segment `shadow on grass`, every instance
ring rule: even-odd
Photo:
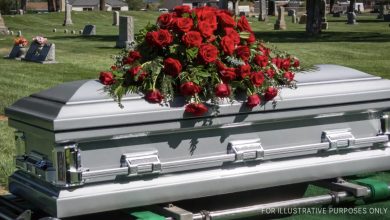
[[[383,23],[385,22],[382,18],[382,20],[377,19],[379,20],[370,20],[364,19],[360,20],[358,16],[356,20],[359,23]],[[337,23],[335,22],[345,23],[347,22],[347,18],[344,20],[329,20],[326,22]]]
[[[117,35],[95,35],[89,36],[75,35],[73,35],[68,36],[55,36],[50,38],[53,39],[57,40],[74,39],[87,39],[91,41],[105,41],[107,42],[112,41],[110,42],[115,41],[119,38],[118,37]]]
[[[283,31],[279,32],[255,32],[256,38],[264,40],[266,42],[280,42],[278,43],[293,42],[301,43],[310,42],[378,42],[376,43],[385,42],[390,42],[390,34],[386,33],[372,32],[324,32],[317,36],[311,36],[305,32],[301,31]]]

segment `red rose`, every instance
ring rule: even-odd
[[[187,5],[183,5],[181,6],[177,6],[173,9],[177,16],[181,17],[184,13],[189,13],[187,14],[191,13],[191,8]]]
[[[115,83],[114,75],[110,72],[100,72],[100,74],[99,79],[102,84],[107,85],[113,85],[111,84]]]
[[[111,70],[115,71],[115,70],[119,69],[117,66],[113,65],[112,67],[111,65]]]
[[[194,9],[194,10],[198,19],[198,21],[207,21],[216,25],[216,20],[217,22],[216,15],[216,9],[211,7],[201,7]]]
[[[168,30],[160,29],[161,30],[150,32],[149,31],[146,35],[146,39],[147,43],[152,44],[150,45],[156,46],[160,48],[164,47],[168,45],[173,42],[173,37],[169,31]]]
[[[221,25],[222,28],[228,27],[232,27],[236,26],[235,22],[233,18],[229,12],[221,10],[221,12],[220,10],[218,14],[217,17],[218,15],[218,20]]]
[[[226,68],[227,68],[225,64],[219,60],[216,60],[215,64],[216,64],[217,69],[220,71],[225,69]]]
[[[289,81],[295,80],[294,79],[294,73],[293,73],[289,71],[288,71],[284,73],[283,77],[287,79]]]
[[[134,62],[137,60],[141,58],[141,53],[140,55],[139,51],[130,51],[127,57],[124,57],[122,61],[123,65],[135,63]]]
[[[167,29],[171,27],[174,21],[174,19],[171,13],[164,13],[162,14],[158,17],[157,22],[160,28],[165,29]]]
[[[155,103],[160,103],[162,101],[163,97],[160,92],[159,90],[155,89],[156,90],[151,90],[146,93],[145,98],[148,102]]]
[[[253,95],[248,96],[246,104],[249,108],[253,108],[261,103],[260,97],[256,94],[251,94]]]
[[[205,63],[210,63],[214,62],[217,58],[218,54],[218,49],[214,46],[210,44],[202,44],[199,49],[199,53],[198,53],[201,60]]]
[[[268,69],[266,72],[266,73],[269,78],[273,78],[275,74],[275,71],[272,69]]]
[[[224,29],[226,36],[228,36],[233,40],[235,44],[239,44],[240,42],[240,37],[236,30],[232,29],[234,28],[228,27],[226,28],[224,28]]]
[[[176,26],[179,30],[183,32],[187,32],[190,31],[193,26],[193,20],[190,18],[177,18],[176,21]]]
[[[260,44],[259,50],[261,51],[263,55],[268,56],[270,55],[270,49],[265,47],[266,46],[264,46]]]
[[[264,76],[263,72],[259,71],[260,72],[255,72],[251,74],[251,81],[253,84],[254,85],[257,87],[261,86],[263,84],[264,80]]]
[[[217,25],[209,22],[207,21],[200,21],[198,24],[198,28],[202,35],[206,38],[212,37],[211,36],[215,33],[213,32],[217,29]]]
[[[192,96],[201,91],[201,88],[196,84],[192,82],[187,82],[183,83],[180,87],[180,91],[182,95],[187,96]]]
[[[131,79],[132,78],[136,81],[141,82],[145,79],[148,74],[146,73],[148,72],[143,71],[141,66],[137,66],[133,67],[126,72],[130,75]]]
[[[248,61],[248,60],[250,56],[250,51],[249,47],[245,46],[240,46],[236,48],[236,52],[237,56],[241,58],[242,60],[247,61]]]
[[[185,108],[185,112],[193,114],[195,116],[201,116],[208,112],[208,109],[204,104],[200,103],[189,103]]]
[[[264,97],[265,101],[269,101],[273,99],[275,98],[273,97],[276,97],[278,93],[278,90],[274,87],[268,87],[266,91],[265,90],[265,94]]]
[[[251,67],[249,64],[244,64],[246,65],[243,65],[238,68],[238,72],[242,79],[243,79],[250,75]]]
[[[294,58],[294,59],[293,63],[294,61],[293,65],[296,69],[297,68],[300,66],[300,61],[298,59]]]
[[[241,16],[241,17],[237,22],[237,26],[240,31],[244,31],[252,33],[253,32],[248,22],[248,21],[245,16]]]
[[[182,40],[186,45],[188,47],[198,47],[200,46],[202,42],[202,38],[201,34],[197,31],[190,31],[183,35]]]
[[[256,55],[253,60],[255,63],[261,67],[263,67],[267,66],[268,62],[268,57],[263,55]]]
[[[222,37],[220,44],[224,53],[229,56],[233,54],[235,45],[234,46],[234,42],[229,36],[226,36]]]
[[[290,59],[288,58],[284,59],[283,59],[281,63],[281,68],[287,71],[290,67]]]
[[[235,68],[231,68],[227,67],[219,71],[220,75],[221,78],[223,82],[227,83],[235,79],[236,77]]]
[[[252,32],[247,40],[248,45],[249,44],[254,44],[252,43],[256,42],[256,39],[254,34]]]
[[[177,77],[179,75],[182,70],[182,66],[179,60],[172,58],[168,58],[164,60],[164,69],[165,73],[174,77]]]
[[[221,98],[230,96],[231,91],[229,86],[226,84],[218,84],[215,88],[215,92],[216,96]]]
[[[282,58],[276,57],[278,58],[272,58],[272,60],[271,60],[273,64],[274,64],[278,67],[276,68],[279,68],[280,70],[282,62]]]

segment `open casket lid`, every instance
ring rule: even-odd
[[[57,86],[21,99],[6,109],[6,115],[11,119],[53,131],[60,131],[132,125],[170,121],[186,120],[194,117],[184,113],[185,103],[183,98],[176,98],[174,102],[163,104],[150,104],[137,94],[130,94],[123,98],[122,103],[125,108],[120,108],[117,103],[103,91],[103,85],[96,80],[83,80],[72,82],[64,83]],[[319,65],[312,71],[296,73],[298,89],[282,89],[280,96],[274,98],[277,102],[276,107],[270,102],[249,110],[242,101],[227,102],[220,103],[218,117],[229,115],[245,114],[249,112],[256,113],[263,113],[315,107],[352,103],[369,102],[390,99],[390,80],[382,79],[350,68],[334,65]],[[203,116],[210,118],[210,114]],[[265,119],[267,114],[263,114]]]

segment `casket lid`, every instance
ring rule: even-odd
[[[59,131],[128,125],[187,119],[193,117],[184,113],[184,98],[176,98],[174,102],[161,105],[148,103],[139,94],[129,94],[121,101],[125,108],[119,108],[117,103],[103,91],[103,85],[96,80],[81,80],[83,81],[68,82],[19,100],[5,110],[6,115],[11,119],[53,131]],[[298,89],[282,89],[281,95],[274,99],[278,102],[275,106],[270,102],[250,110],[240,100],[232,103],[224,102],[220,104],[218,117],[228,115],[275,111],[351,103],[390,99],[390,81],[349,68],[335,65],[318,65],[314,70],[297,73],[296,78],[298,85]]]

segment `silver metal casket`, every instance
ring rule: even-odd
[[[178,100],[164,105],[147,103],[140,95],[130,95],[123,99],[124,108],[119,108],[117,103],[103,93],[103,86],[98,81],[90,80],[66,83],[19,100],[6,110],[10,126],[16,129],[15,137],[17,148],[16,164],[18,169],[10,178],[10,191],[29,200],[48,213],[57,217],[66,217],[91,213],[229,193],[322,179],[390,169],[390,153],[388,132],[390,103],[390,81],[348,68],[334,65],[319,65],[317,70],[297,74],[298,89],[283,89],[275,105],[270,102],[250,110],[240,101],[220,104],[217,116],[194,117],[184,114],[184,100]]]

